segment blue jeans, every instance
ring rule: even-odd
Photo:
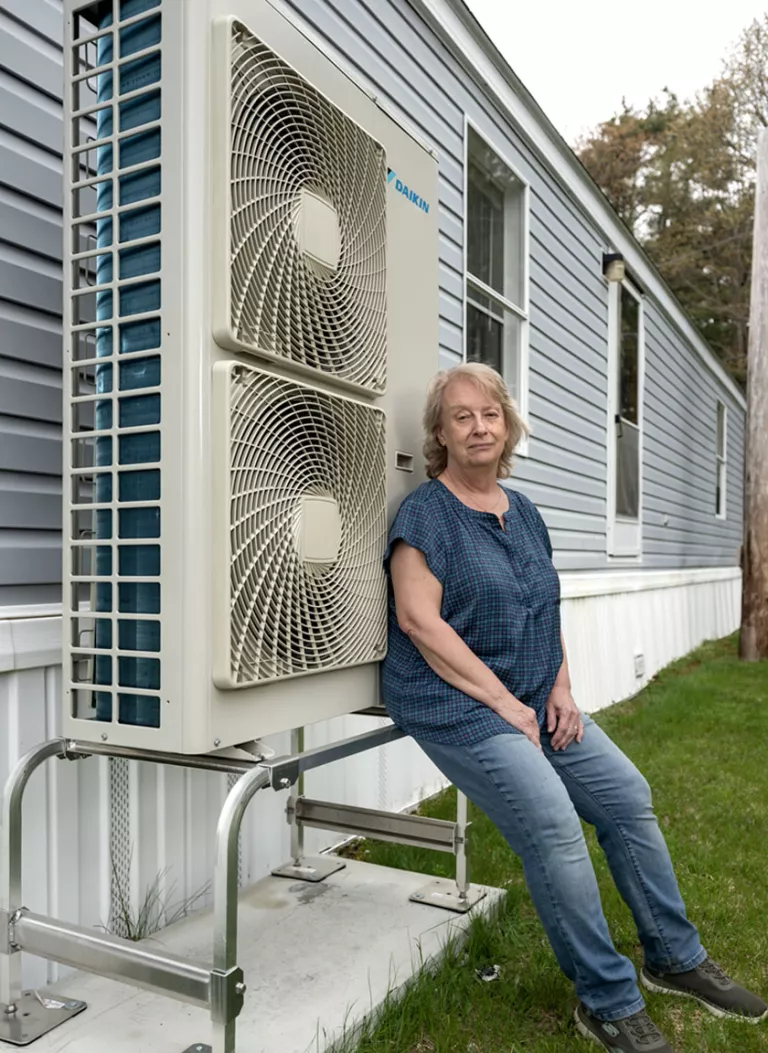
[[[494,822],[522,862],[529,891],[563,972],[575,983],[578,998],[599,1018],[615,1021],[639,1011],[644,1005],[632,962],[615,950],[602,909],[598,886],[578,817],[594,825],[618,889],[632,911],[649,968],[670,973],[692,970],[706,958],[697,930],[687,918],[667,847],[654,813],[648,783],[632,763],[587,715],[583,740],[555,753],[548,732],[541,730],[541,752],[522,733],[500,734],[469,747],[418,742],[437,767]]]

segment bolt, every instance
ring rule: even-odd
[[[279,780],[279,784],[281,788],[290,788],[291,784],[290,780],[286,777],[284,777]]]
[[[108,740],[108,737],[106,733],[102,733],[101,736],[101,740],[105,742]]]
[[[214,747],[219,747],[221,744],[221,740],[218,738],[217,737],[214,741]]]
[[[17,1005],[11,1003],[6,1006],[4,1010],[4,1014],[10,1016],[16,1014],[17,1010]]]
[[[235,993],[240,996],[244,995],[247,989],[245,983],[240,982],[235,985]]]

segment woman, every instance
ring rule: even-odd
[[[383,671],[383,695],[394,722],[415,738],[441,771],[493,820],[522,861],[528,887],[562,970],[575,984],[579,1002],[574,1016],[580,1033],[613,1052],[671,1053],[671,1047],[647,1015],[632,963],[615,950],[609,934],[579,818],[594,824],[619,890],[633,912],[646,959],[639,978],[647,989],[695,998],[715,1014],[754,1022],[768,1016],[768,1004],[736,984],[709,958],[686,914],[646,781],[628,759],[574,703],[559,618],[559,583],[546,526],[532,502],[496,481],[509,476],[513,451],[526,430],[500,376],[486,365],[465,364],[437,375],[430,386],[425,413],[427,482],[404,500],[393,525],[384,564],[391,579],[390,644]]]

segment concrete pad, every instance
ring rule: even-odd
[[[430,880],[427,876],[349,860],[345,868],[317,885],[270,876],[240,895],[238,964],[243,968],[248,991],[237,1025],[237,1053],[319,1053],[357,1025],[380,1004],[388,993],[406,983],[424,962],[438,955],[450,935],[462,933],[476,914],[492,910],[502,893],[494,888],[465,916],[409,901],[409,895]],[[87,1001],[87,1010],[34,1043],[33,1053],[182,1053],[195,1044],[211,1043],[210,1021],[206,1011],[89,974],[77,973],[51,988],[54,993]],[[203,911],[179,922],[152,938],[152,942],[173,952],[205,962],[211,961],[212,932],[210,912]]]

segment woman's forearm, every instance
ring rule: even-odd
[[[571,682],[565,643],[563,632],[560,633],[563,657],[562,662],[555,681],[553,688],[563,688],[569,691],[571,690]]]
[[[409,625],[404,630],[435,673],[452,686],[500,713],[513,697],[489,667],[479,659],[449,624],[436,615],[418,626]]]

